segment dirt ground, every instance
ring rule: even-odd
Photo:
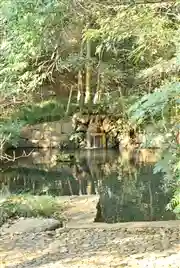
[[[67,205],[64,213],[67,218],[64,228],[60,228],[53,231],[37,231],[32,228],[21,233],[17,233],[17,224],[15,229],[11,228],[12,232],[0,231],[0,268],[88,268],[109,268],[132,267],[132,268],[141,267],[159,268],[164,267],[180,268],[180,221],[157,222],[127,223],[110,224],[102,223],[92,223],[96,212],[95,208],[97,200],[93,199],[88,200],[84,198],[65,200],[64,201]]]

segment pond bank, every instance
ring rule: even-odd
[[[157,228],[151,228],[138,230],[134,229],[128,230],[114,230],[101,228],[95,229],[66,229],[62,228],[52,232],[34,233],[0,237],[1,243],[0,260],[1,258],[1,268],[75,268],[99,268],[104,267],[108,268],[132,267],[169,267],[178,268],[180,261],[179,229],[175,228],[167,228],[163,229]]]
[[[64,207],[63,214],[64,218],[66,219],[64,225],[64,229],[96,229],[115,230],[126,229],[132,231],[132,229],[139,229],[158,228],[179,228],[180,232],[180,220],[148,221],[121,222],[116,223],[94,222],[95,217],[97,212],[97,208],[96,208],[99,197],[96,195],[90,195],[88,196],[68,196],[60,197],[61,201],[61,206]]]
[[[61,209],[61,213],[62,217],[61,221],[62,223],[63,229],[96,229],[115,230],[126,229],[132,231],[132,229],[136,229],[141,230],[139,229],[158,228],[179,228],[180,231],[180,220],[148,221],[121,222],[115,223],[97,222],[93,222],[96,216],[97,210],[97,204],[99,199],[99,195],[92,195],[88,196],[69,196],[59,197],[59,202]],[[9,233],[13,234],[17,233],[17,223],[19,227],[22,221],[22,233],[28,232],[29,228],[23,228],[26,223],[26,219],[20,217],[20,219],[11,220],[11,224],[8,224],[8,229],[5,223],[0,229],[1,233],[7,234]],[[53,229],[58,229],[57,220],[53,220],[45,219],[41,222],[42,217],[37,216],[37,220],[39,217],[38,229],[40,225],[45,226],[46,223],[46,229],[49,230],[48,227],[55,224],[57,227]],[[30,220],[33,218],[27,218],[27,225],[29,225],[31,231],[33,227],[33,221]],[[34,224],[35,228],[37,226],[36,221]],[[43,232],[45,230],[42,228]]]

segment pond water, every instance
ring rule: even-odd
[[[99,195],[99,201],[97,205],[97,210],[96,221],[115,222],[142,221],[167,220],[175,219],[175,215],[165,209],[167,204],[172,196],[172,190],[164,184],[163,173],[153,174],[153,163],[136,163],[121,155],[117,152],[112,150],[105,151],[101,150],[89,150],[61,153],[57,150],[35,150],[29,157],[21,158],[9,165],[1,166],[0,181],[1,191],[1,195],[5,194],[30,193],[36,195],[43,195],[45,194],[54,196],[77,195]],[[17,155],[22,153],[17,151]]]

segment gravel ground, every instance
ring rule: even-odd
[[[38,233],[3,235],[0,236],[0,268],[52,268],[102,268],[139,267],[171,267],[175,268],[180,267],[180,228],[173,227],[171,228],[148,228],[126,229],[124,228],[112,230],[99,228],[95,229],[58,229],[55,231],[50,231]]]

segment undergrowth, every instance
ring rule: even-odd
[[[23,195],[19,194],[21,195],[12,195],[3,199],[1,199],[0,204],[0,226],[4,223],[8,221],[10,219],[14,219],[20,217],[42,217],[47,218],[52,217],[57,219],[62,220],[61,211],[62,213],[62,208],[57,198],[50,196],[35,196],[27,194]]]

